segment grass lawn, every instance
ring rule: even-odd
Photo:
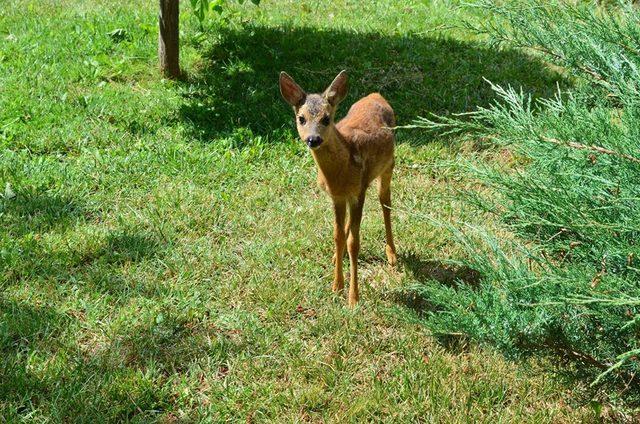
[[[224,19],[214,19],[200,31],[185,0],[182,8],[183,82],[165,81],[157,73],[157,3],[140,0],[52,1],[9,0],[0,10],[0,363],[0,422],[121,421],[146,422],[303,422],[425,421],[432,422],[571,422],[596,419],[592,409],[575,400],[576,386],[564,386],[539,364],[512,364],[488,349],[439,344],[413,319],[421,309],[403,295],[405,286],[448,274],[441,262],[461,254],[446,230],[417,216],[491,226],[498,225],[466,212],[457,192],[466,189],[486,190],[466,175],[464,161],[497,160],[511,167],[513,159],[505,152],[481,151],[474,140],[439,138],[417,130],[398,130],[397,167],[393,182],[394,222],[400,263],[396,270],[385,265],[383,219],[373,190],[367,201],[362,230],[360,305],[352,311],[331,291],[332,219],[330,202],[315,184],[315,166],[305,146],[295,138],[292,112],[279,96],[277,74],[286,69],[305,89],[321,91],[343,67],[350,71],[351,91],[340,113],[360,96],[379,90],[389,99],[402,126],[420,114],[465,112],[492,101],[493,95],[484,78],[546,96],[566,80],[537,60],[517,52],[491,48],[481,40],[451,26],[475,17],[452,1],[264,0],[260,7],[231,5]]]

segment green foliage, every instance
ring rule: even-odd
[[[637,393],[638,383],[634,377],[640,370],[636,357],[640,340],[640,173],[640,13],[630,5],[604,11],[589,5],[528,1],[499,6],[488,2],[481,5],[493,13],[494,19],[480,29],[498,43],[506,43],[533,50],[574,75],[578,86],[568,91],[559,90],[553,98],[536,100],[510,87],[492,86],[501,100],[488,108],[480,108],[466,120],[451,118],[419,119],[415,125],[448,132],[470,131],[512,151],[527,165],[522,170],[506,172],[489,166],[476,166],[474,172],[498,195],[488,199],[474,196],[471,203],[488,214],[497,214],[519,238],[509,243],[481,230],[454,230],[468,251],[471,263],[484,277],[480,288],[464,287],[454,292],[431,284],[417,289],[439,309],[428,317],[427,324],[438,332],[461,332],[478,341],[494,344],[511,356],[518,357],[541,351],[557,354],[579,366],[577,370],[601,381],[628,385],[626,393]]]
[[[222,12],[224,7],[228,0],[190,0],[191,5],[195,15],[201,25],[205,20],[209,12],[214,11],[219,13]],[[251,0],[252,3],[259,6],[260,0]],[[237,0],[238,4],[243,4],[245,0]]]

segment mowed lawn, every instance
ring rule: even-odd
[[[474,16],[453,1],[265,1],[259,6],[234,4],[200,30],[187,1],[182,1],[182,82],[164,81],[157,71],[157,2],[138,0],[7,0],[0,12],[0,422],[309,422],[571,422],[595,419],[594,412],[539,364],[513,364],[486,348],[440,344],[412,319],[425,311],[404,294],[407,286],[449,273],[442,261],[459,259],[461,252],[439,221],[495,225],[466,211],[460,190],[486,190],[466,175],[466,164],[489,161],[516,167],[509,153],[483,150],[481,140],[439,137],[417,130],[398,130],[397,166],[393,184],[393,218],[399,255],[398,269],[390,269],[385,261],[382,216],[373,188],[368,196],[362,232],[360,305],[352,311],[331,289],[332,218],[329,200],[315,185],[315,166],[304,145],[295,138],[292,110],[279,97],[277,74],[285,69],[310,91],[322,91],[340,69],[349,69],[352,88],[340,114],[361,95],[380,90],[396,110],[399,124],[409,124],[417,115],[461,113],[492,102],[493,94],[483,78],[545,96],[567,81],[537,60],[517,52],[496,49],[455,26]]]

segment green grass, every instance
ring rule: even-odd
[[[0,10],[0,191],[0,387],[0,421],[52,422],[67,421],[200,421],[297,422],[301,421],[552,422],[596,419],[595,413],[574,396],[581,388],[563,386],[537,365],[516,366],[492,351],[439,344],[411,319],[417,314],[402,288],[449,272],[439,262],[461,254],[445,230],[415,217],[424,213],[442,220],[461,219],[492,227],[465,209],[455,193],[463,189],[485,190],[466,174],[458,158],[512,160],[501,152],[477,152],[472,142],[407,131],[398,132],[398,165],[394,180],[394,223],[401,264],[395,271],[384,264],[382,217],[374,195],[366,204],[361,257],[362,303],[353,311],[345,307],[345,298],[331,294],[332,219],[328,201],[316,186],[314,163],[294,134],[292,113],[278,95],[277,74],[285,69],[307,89],[320,91],[342,67],[351,71],[351,91],[346,104],[371,91],[381,90],[395,108],[401,126],[420,114],[465,112],[490,103],[494,96],[484,78],[546,96],[565,80],[535,59],[513,51],[493,49],[463,31],[446,28],[473,17],[452,2],[266,1],[259,7],[237,6],[199,30],[185,3],[182,16],[184,81],[164,81],[156,70],[156,3],[144,1],[11,1]]]

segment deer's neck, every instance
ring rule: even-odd
[[[338,178],[347,171],[350,165],[350,151],[345,141],[334,125],[330,127],[325,135],[325,139],[321,148],[311,151],[319,171],[329,182]]]

